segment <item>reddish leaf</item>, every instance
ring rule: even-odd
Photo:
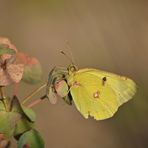
[[[0,148],[5,148],[9,146],[10,145],[10,141],[7,139],[6,139],[5,135],[0,133]]]
[[[6,86],[12,83],[14,82],[10,79],[10,77],[7,72],[0,68],[0,86]]]
[[[5,139],[5,135],[0,133],[0,141],[1,141]]]
[[[56,104],[58,99],[58,95],[57,94],[52,86],[47,86],[46,94],[51,104]]]
[[[0,37],[0,44],[4,45],[9,48],[17,52],[18,51],[16,47],[14,47],[16,46],[12,44],[8,38],[4,37]],[[8,54],[4,54],[6,55],[2,55],[1,58],[3,61],[11,58],[12,55]]]
[[[7,71],[10,77],[13,82],[18,83],[21,79],[23,75],[24,67],[24,65],[22,64],[10,64],[9,66],[8,64]]]
[[[25,65],[23,77],[23,80],[28,83],[34,84],[35,83],[40,82],[40,81],[42,77],[42,71],[41,66],[39,62],[36,58],[32,57],[30,57],[26,54],[21,52],[18,52],[17,55],[17,62],[22,63]]]
[[[0,61],[0,86],[5,86],[9,85],[13,83],[18,83],[21,79],[23,75],[24,68],[23,64],[16,63],[16,59],[14,55],[10,54],[3,54],[2,56],[1,54]],[[9,39],[4,37],[0,37],[0,45],[2,45],[2,47],[3,47],[7,47],[6,49],[4,48],[2,49],[5,50],[7,50],[8,47],[9,48],[13,50],[17,53],[18,50],[17,49],[10,41]]]
[[[26,54],[21,52],[18,52],[17,48],[12,44],[8,38],[0,37],[0,46],[2,46],[1,54],[0,59],[0,86],[5,86],[9,85],[13,83],[19,83],[23,76],[23,79],[24,81],[30,83],[35,83],[40,82],[40,81],[42,77],[42,73],[41,66],[39,62],[36,58],[32,57],[30,57]],[[10,53],[10,50],[7,49],[11,49],[15,51],[16,52],[15,56],[11,54],[4,54],[6,53]],[[5,48],[3,48],[3,47],[7,47]],[[8,51],[3,51],[6,50]]]
[[[23,64],[16,63],[16,59],[14,55],[10,54],[2,54],[0,57],[0,86],[5,86],[9,85],[13,83],[18,83],[21,79],[23,75],[24,68]],[[18,51],[14,45],[12,44],[8,38],[0,37],[0,45],[2,45],[2,47],[6,47],[8,48],[4,49],[6,48],[3,48],[3,50],[8,50],[6,49],[9,48],[15,51],[16,52]]]
[[[0,67],[0,86],[5,86],[9,85],[13,83],[18,83],[22,78],[24,69],[24,65],[22,64],[6,64],[5,68]]]

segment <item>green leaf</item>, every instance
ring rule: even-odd
[[[19,101],[17,97],[18,96],[13,96],[11,103],[11,111],[13,112],[17,112],[22,114],[23,112],[23,110]]]
[[[10,138],[13,134],[17,121],[21,118],[21,115],[18,113],[12,112],[0,111],[0,133],[4,134],[7,138]]]
[[[34,111],[28,108],[23,106],[23,108],[21,105],[17,97],[15,96],[14,96],[11,103],[12,108],[11,111],[13,112],[17,112],[21,114],[22,116],[20,120],[16,123],[16,127],[14,132],[14,136],[17,136],[33,128],[34,126],[35,119],[36,117],[34,112],[32,112]]]
[[[44,142],[42,138],[36,130],[32,129],[32,130],[25,132],[20,138],[18,142],[18,148],[28,147],[29,148],[44,148]]]
[[[30,120],[30,121],[35,122],[36,118],[36,116],[35,112],[31,109],[24,106],[22,106],[23,111],[25,114]]]
[[[35,122],[36,116],[36,115],[33,111],[33,110],[28,108],[24,106],[21,106],[21,105],[17,97],[15,96],[14,96],[11,103],[12,108],[11,111],[13,112],[17,112],[22,114],[22,116],[26,117],[30,120],[28,121]]]
[[[27,83],[31,84],[35,84],[41,82],[42,78],[42,70],[41,65],[37,58],[28,56],[28,55],[22,52],[17,52],[16,59],[18,63],[20,63],[24,64],[25,67],[24,68],[23,79],[22,80]]]
[[[15,137],[20,135],[25,132],[33,128],[34,127],[34,123],[30,122],[26,117],[22,117],[17,123],[15,128],[14,135]]]
[[[0,44],[0,55],[8,54],[12,55],[16,54],[15,50],[11,49],[7,46],[4,44]]]

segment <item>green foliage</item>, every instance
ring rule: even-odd
[[[22,148],[26,147],[33,148],[43,148],[44,144],[43,140],[37,131],[34,129],[35,125],[36,115],[33,110],[20,103],[20,102],[16,95],[17,91],[16,87],[16,83],[19,83],[21,79],[30,84],[35,84],[41,81],[42,75],[42,71],[41,66],[39,62],[36,58],[32,57],[30,57],[26,54],[18,51],[15,46],[11,43],[9,39],[1,37],[0,38],[0,86],[1,84],[0,91],[0,134],[4,139],[5,140],[0,138],[0,148],[3,144],[2,140],[4,141],[4,140],[8,141],[7,145],[8,143],[9,145],[9,138],[10,140],[13,136],[18,142],[18,148]],[[14,84],[14,90],[12,100],[10,97],[6,97],[4,91],[5,87],[11,85],[9,84]]]
[[[44,143],[42,138],[36,130],[32,129],[33,130],[28,131],[23,134],[22,135],[19,140],[18,143],[18,148],[28,147],[29,148],[44,148]]]
[[[35,114],[32,110],[25,107],[22,107],[20,103],[19,102],[18,98],[15,96],[14,97],[12,101],[12,112],[17,112],[21,114],[21,117],[16,124],[16,126],[14,132],[14,136],[17,136],[25,132],[26,131],[27,131],[34,127],[35,115]]]
[[[34,128],[34,124],[35,123],[31,122],[24,117],[20,119],[16,124],[16,126],[14,132],[14,136],[17,137],[27,131],[33,128]]]
[[[2,100],[0,100],[0,111],[5,111],[5,107]]]
[[[36,118],[36,115],[33,110],[24,106],[22,106],[23,111],[26,116],[28,117],[31,122],[35,122]]]
[[[11,103],[12,108],[11,111],[20,113],[30,121],[33,122],[35,122],[36,116],[32,109],[26,107],[21,105],[17,97],[15,96],[14,96]]]
[[[11,138],[13,136],[13,132],[14,132],[17,121],[21,118],[21,115],[19,113],[13,112],[0,111],[0,133],[4,134],[6,136],[4,137]]]
[[[0,44],[0,55],[8,54],[12,55],[16,53],[15,50],[10,49],[9,47],[4,44]]]
[[[40,148],[44,147],[43,141],[38,132],[34,130],[34,124],[36,116],[32,109],[22,106],[16,96],[14,96],[12,100],[13,101],[6,102],[8,103],[4,105],[2,101],[0,101],[0,133],[5,135],[4,136],[8,139],[9,139],[14,136],[17,139],[15,140],[19,140],[18,147],[23,147],[22,145],[26,144],[26,142],[29,143],[30,148],[34,148],[34,145],[36,148],[38,144]],[[6,110],[5,106],[9,106],[9,110]],[[37,141],[41,142],[40,143],[39,145]]]

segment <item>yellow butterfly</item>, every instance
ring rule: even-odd
[[[94,119],[99,120],[101,120],[109,118],[113,116],[120,106],[124,103],[128,101],[133,97],[136,92],[136,85],[134,81],[129,78],[108,72],[103,71],[101,70],[89,68],[80,69],[78,70],[75,65],[71,64],[67,69],[67,71],[60,70],[55,68],[50,72],[47,90],[47,95],[50,101],[56,103],[55,98],[59,97],[59,96],[63,98],[68,104],[71,104],[71,97],[79,112],[86,118],[90,116],[94,117]]]
[[[86,119],[89,115],[94,117],[97,120],[101,120],[112,117],[119,107],[120,106],[132,98],[136,91],[136,85],[134,81],[126,77],[121,76],[111,73],[103,71],[96,69],[79,69],[81,70],[71,72],[67,79],[67,83],[70,87],[70,92],[72,96],[74,102],[77,108]]]

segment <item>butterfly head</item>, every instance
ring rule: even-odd
[[[65,52],[61,50],[60,53],[61,51],[61,55],[62,53],[65,57],[66,55],[66,57],[70,62],[71,63],[68,67],[67,70],[69,74],[71,74],[78,70],[79,69],[75,66],[74,61],[72,57],[72,53],[71,56],[67,55],[67,53],[65,53]]]

